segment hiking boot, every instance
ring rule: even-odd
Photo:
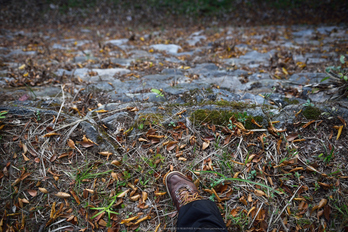
[[[189,203],[197,200],[201,200],[202,198],[199,194],[197,189],[193,182],[188,179],[185,175],[180,172],[176,171],[174,171],[165,175],[164,180],[167,190],[167,191],[171,197],[172,200],[178,211],[179,211],[181,207]]]

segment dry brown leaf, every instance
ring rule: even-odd
[[[298,133],[291,133],[293,134],[288,134],[290,135],[286,136],[286,140],[289,142],[290,142],[297,138],[298,137]]]
[[[135,224],[138,224],[146,220],[151,219],[151,216],[147,215],[147,216],[142,218],[135,222]]]
[[[187,159],[183,157],[179,157],[178,160],[186,162],[184,161],[187,161]]]
[[[162,196],[168,193],[166,192],[155,192],[155,195],[158,196]]]
[[[156,227],[154,232],[158,232],[159,228],[161,224],[160,222]]]
[[[140,197],[140,194],[138,194],[132,197],[129,198],[133,201],[137,201]]]
[[[249,192],[248,198],[248,202],[252,202],[253,200],[252,201],[252,196]]]
[[[170,151],[172,150],[177,146],[175,145],[179,142],[177,141],[171,141],[171,143],[170,141],[166,147],[167,151]]]
[[[67,193],[63,192],[59,192],[56,194],[54,195],[60,198],[67,198],[71,197],[71,195]]]
[[[326,205],[327,203],[327,199],[323,199],[319,202],[318,207],[318,209],[320,209]]]
[[[94,111],[97,113],[105,113],[109,111],[107,110],[102,109],[100,110]]]
[[[260,196],[267,196],[263,191],[259,190],[254,190],[255,195]]]
[[[107,226],[107,224],[105,220],[101,219],[98,221],[98,223],[99,225],[105,227]]]
[[[127,219],[123,219],[120,224],[123,224],[128,223],[139,218],[139,216],[135,216]]]
[[[39,191],[45,194],[49,193],[48,192],[47,189],[39,187],[39,189],[38,187]]]
[[[247,216],[248,217],[251,212],[257,208],[255,206],[253,207],[248,211]]]
[[[131,189],[128,189],[126,190],[117,196],[119,198],[125,197],[126,195],[130,190]]]
[[[75,144],[73,140],[70,139],[69,138],[67,143],[70,148],[75,149]]]
[[[337,118],[341,121],[345,128],[347,125],[345,121],[341,116],[337,116]]]
[[[35,197],[37,195],[37,191],[35,190],[27,190],[28,193],[33,197]]]
[[[139,138],[138,141],[141,142],[149,142],[149,141],[143,138]]]
[[[70,190],[70,192],[77,203],[79,206],[80,202],[79,197],[77,195],[74,191],[75,190]]]
[[[257,123],[253,117],[251,120],[251,122],[260,128],[262,128],[262,126]]]
[[[121,164],[121,162],[116,160],[114,160],[110,163],[116,166],[120,166]]]
[[[55,211],[56,202],[53,202],[51,209],[50,216],[50,218],[53,218],[55,214],[56,210]]]
[[[241,209],[238,207],[233,209],[232,209],[230,213],[231,216],[236,217],[238,215],[238,211]]]
[[[42,137],[49,137],[57,135],[61,135],[55,132],[51,132],[46,134]]]
[[[25,162],[26,160],[26,162],[30,160],[27,156],[26,157],[24,153],[22,153],[22,155],[24,159]]]
[[[302,167],[297,167],[293,169],[288,172],[300,171],[298,170],[304,170],[304,168]]]
[[[342,132],[343,126],[339,126],[338,128],[338,132],[336,140],[338,140]]]
[[[147,192],[142,192],[142,201],[144,204],[147,199],[148,195],[148,193]]]
[[[317,120],[313,120],[309,122],[302,126],[303,129],[307,127],[311,124],[315,122]]]
[[[209,140],[208,142],[203,142],[202,149],[205,150],[210,144]]]

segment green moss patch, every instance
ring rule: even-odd
[[[242,122],[244,120],[238,120],[240,116],[240,113],[236,112],[229,111],[223,110],[201,110],[203,109],[195,111],[191,115],[190,120],[194,122],[195,125],[199,125],[203,123],[207,123],[217,125],[226,126],[229,124],[229,120],[233,115],[237,120]],[[253,117],[255,121],[261,125],[263,121],[263,117],[261,116],[251,117],[253,116],[246,115],[244,119],[245,119],[244,125],[246,129],[252,129],[259,128],[251,122],[251,121]]]
[[[297,99],[293,99],[286,98],[282,99],[287,103],[291,105],[292,104],[299,104],[299,101]]]
[[[140,125],[142,125],[141,127],[149,126],[150,124],[154,125],[155,124],[160,124],[163,120],[163,115],[154,113],[151,113],[147,114],[140,114],[134,125],[134,127],[139,128]]]
[[[310,106],[308,106],[304,108],[302,112],[304,116],[308,119],[310,119],[317,120],[321,114],[322,113],[320,109],[316,107]]]

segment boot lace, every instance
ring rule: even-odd
[[[198,192],[191,193],[191,192],[187,187],[183,187],[179,189],[178,193],[179,197],[178,200],[181,206],[183,206],[189,203],[197,200],[201,200],[202,198],[198,193]]]

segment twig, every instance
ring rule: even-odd
[[[261,209],[264,203],[263,201],[260,207],[254,217],[254,218],[251,223],[249,227],[249,229],[250,229],[256,218],[259,213],[259,212]]]
[[[52,127],[54,130],[56,123],[57,122],[63,107],[65,102],[64,87],[64,85],[61,85],[62,93],[63,101],[61,105],[60,109],[58,113],[55,121]]]
[[[273,224],[279,219],[286,208],[292,201],[293,199],[296,195],[296,194],[302,186],[302,184],[295,192],[292,197],[285,206],[279,214],[279,215],[275,220]]]

